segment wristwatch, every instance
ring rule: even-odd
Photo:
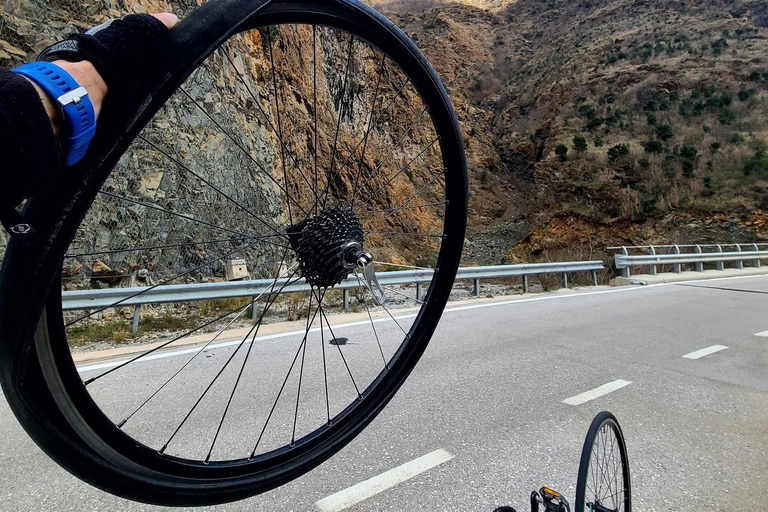
[[[85,154],[96,130],[96,122],[94,110],[86,89],[80,86],[76,80],[62,68],[50,62],[34,62],[16,67],[11,71],[26,77],[43,89],[60,107],[67,126],[66,134],[63,138],[63,148],[65,159],[65,165],[72,166],[81,160]]]

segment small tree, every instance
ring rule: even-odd
[[[674,136],[674,132],[671,126],[667,124],[661,124],[657,125],[655,131],[658,138],[664,141],[670,140]]]
[[[693,161],[698,158],[698,151],[696,147],[692,145],[688,144],[683,144],[680,148],[679,155],[680,153],[681,158],[687,159]]]
[[[593,140],[593,143],[595,147],[602,147],[604,142],[603,141],[602,137],[598,136],[595,136]]]
[[[607,154],[609,161],[614,162],[625,156],[629,155],[629,145],[625,144],[618,144],[608,149]]]
[[[586,152],[588,147],[586,138],[581,135],[577,135],[573,137],[573,149],[580,153]]]
[[[643,143],[644,150],[648,153],[658,154],[663,152],[664,146],[662,142],[657,140],[650,140]]]
[[[768,174],[768,154],[764,149],[760,148],[756,150],[755,154],[747,157],[744,162],[743,171],[745,175],[753,174],[753,173],[764,176]]]
[[[565,162],[567,159],[567,155],[568,149],[566,145],[562,144],[558,144],[555,149],[555,152],[559,157],[562,162]]]

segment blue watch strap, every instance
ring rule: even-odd
[[[96,130],[96,123],[94,109],[87,92],[72,76],[60,67],[50,62],[34,62],[17,67],[11,70],[30,79],[38,85],[59,104],[63,112],[65,120],[68,126],[68,132],[64,142],[65,165],[72,166],[81,160],[85,154]]]

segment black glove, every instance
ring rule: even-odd
[[[39,55],[38,60],[51,61],[62,59],[73,62],[86,60],[92,63],[106,83],[111,94],[119,95],[123,90],[132,90],[158,76],[162,71],[164,51],[168,44],[169,30],[161,21],[148,14],[135,14],[116,19],[110,20],[81,34],[72,34],[66,39],[48,47]]]

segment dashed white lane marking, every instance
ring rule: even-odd
[[[622,388],[632,383],[630,381],[620,379],[606,384],[599,387],[564,400],[563,403],[570,405],[580,405],[597,398]]]
[[[684,358],[695,360],[714,353],[730,348],[722,345],[716,345],[699,350],[698,350],[682,356]]]
[[[316,507],[323,512],[336,512],[341,511],[409,479],[452,459],[454,455],[444,450],[440,449],[435,451],[376,476],[316,502]]]
[[[755,336],[764,337],[768,337],[768,331],[762,331],[764,332],[756,333]]]

